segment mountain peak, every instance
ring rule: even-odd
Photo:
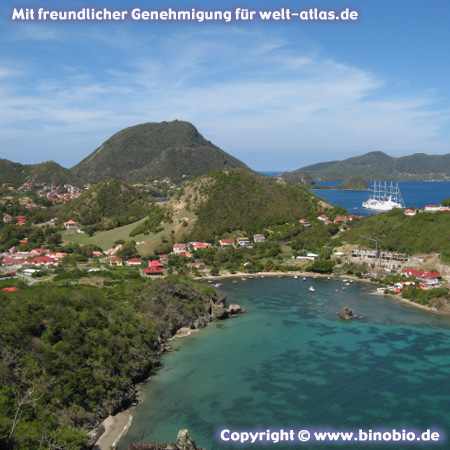
[[[245,164],[225,152],[204,138],[193,124],[189,122],[177,120],[156,123],[150,122],[135,125],[121,130],[108,139],[86,158],[72,169],[75,174],[86,181],[93,182],[109,177],[119,178],[128,181],[141,181],[167,177],[176,180],[204,174],[212,170],[221,170],[225,168],[246,168]]]

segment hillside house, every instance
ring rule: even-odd
[[[211,246],[209,243],[205,242],[191,242],[190,244],[190,248],[194,251],[200,250],[207,249]]]
[[[306,219],[305,218],[301,218],[300,220],[299,218],[299,224],[306,228],[311,226],[310,222]]]
[[[48,256],[35,256],[37,257],[30,258],[27,262],[27,264],[34,266],[43,267],[41,266],[47,267],[54,266],[58,265],[58,261]]]
[[[254,243],[260,243],[265,242],[266,238],[264,234],[255,234],[254,236],[253,234],[253,239]]]
[[[222,239],[218,241],[220,242],[219,243],[220,247],[224,248],[225,247],[233,247],[235,243],[236,242],[232,239]]]
[[[236,240],[239,247],[244,247],[244,248],[252,246],[249,238],[247,237],[240,237]]]
[[[122,258],[119,257],[115,255],[113,255],[109,257],[109,265],[112,266],[120,267],[123,266],[123,262]]]
[[[141,266],[142,262],[143,261],[139,258],[131,258],[125,262],[126,266],[133,267],[137,267]]]
[[[159,260],[152,260],[148,262],[148,267],[143,270],[144,275],[151,276],[163,275],[164,273],[164,268],[162,264]]]
[[[410,278],[416,278],[420,283],[422,287],[436,287],[440,285],[440,281],[441,275],[438,271],[428,271],[412,268],[406,268],[401,271],[404,275]]]
[[[404,215],[407,216],[411,217],[416,215],[417,214],[417,210],[409,208],[408,208],[404,210]]]
[[[68,231],[78,231],[80,230],[80,226],[79,223],[72,219],[68,220],[69,221],[64,222],[64,228]]]
[[[326,225],[328,225],[332,223],[328,216],[324,214],[320,214],[322,215],[317,216],[317,220],[318,220]]]
[[[16,217],[16,221],[17,225],[22,226],[26,224],[27,220],[26,216],[20,215]]]
[[[13,221],[13,217],[10,215],[5,213],[3,216],[3,222],[6,224],[8,224],[12,222]]]
[[[173,249],[172,250],[175,255],[181,255],[186,253],[187,251],[187,244],[183,243],[177,243],[173,245]]]

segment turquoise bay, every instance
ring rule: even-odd
[[[131,442],[150,441],[173,441],[179,428],[189,428],[198,445],[210,450],[236,447],[218,442],[217,432],[220,428],[249,429],[304,427],[337,429],[384,428],[435,429],[448,434],[450,430],[450,319],[437,316],[392,300],[372,295],[373,286],[357,283],[346,287],[342,281],[321,279],[304,281],[292,278],[267,278],[236,282],[226,281],[221,288],[231,302],[241,303],[249,314],[213,325],[182,342],[178,351],[165,355],[163,367],[145,387],[145,401],[137,408],[131,429],[121,443],[121,450]],[[364,316],[362,321],[344,322],[338,320],[336,313],[345,304]],[[299,449],[344,447],[302,444]],[[447,443],[423,445],[419,448],[449,448]],[[379,447],[359,444],[345,448],[360,449]],[[395,449],[410,447],[398,444],[384,445],[384,448]],[[312,284],[317,289],[313,294],[307,290]],[[278,444],[275,448],[286,448],[290,446]]]

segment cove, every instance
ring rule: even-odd
[[[237,448],[293,448],[287,444],[243,446],[219,443],[217,431],[225,427],[236,430],[300,427],[343,429],[378,428],[436,429],[443,433],[450,433],[450,319],[425,312],[390,299],[372,295],[375,286],[358,283],[346,287],[341,280],[279,278],[267,278],[242,281],[225,280],[221,288],[228,298],[229,303],[239,303],[247,309],[248,313],[235,319],[217,323],[198,333],[181,341],[179,350],[165,355],[163,368],[144,387],[144,400],[136,409],[132,426],[118,448],[124,450],[130,442],[173,441],[179,428],[188,428],[197,444],[209,450]],[[404,449],[412,446],[399,444],[360,444],[354,445],[297,445],[300,449],[345,448],[358,449],[375,448]],[[362,321],[340,322],[336,314],[344,304],[365,317]],[[413,448],[450,448],[448,442],[420,445]],[[316,292],[307,291],[312,284]]]

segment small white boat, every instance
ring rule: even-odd
[[[310,286],[309,289],[310,292],[315,292],[315,288],[312,286]]]
[[[306,281],[307,280],[306,277],[303,277],[303,281]]]
[[[221,286],[221,283],[217,283],[213,285],[215,286],[214,287],[218,288],[219,287]]]
[[[298,279],[298,276],[296,275],[295,274],[294,279]]]
[[[351,283],[347,282],[346,284],[345,282],[345,286],[351,286]]]
[[[331,280],[331,277],[329,276],[328,275],[327,280]]]

